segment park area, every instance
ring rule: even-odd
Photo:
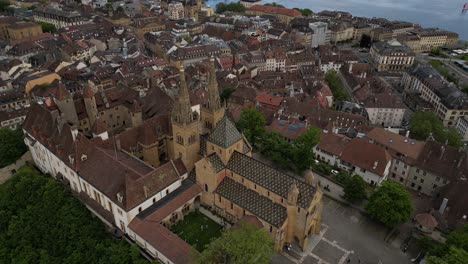
[[[221,232],[223,227],[198,211],[194,211],[184,217],[184,219],[175,224],[171,227],[171,231],[172,231],[198,251],[202,252],[211,241],[221,236]]]

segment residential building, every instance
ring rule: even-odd
[[[253,6],[247,9],[246,12],[248,15],[265,16],[273,16],[277,18],[281,23],[288,24],[292,21],[291,20],[297,17],[301,16],[301,14],[298,10],[286,8],[269,6],[259,5],[253,5]]]
[[[20,40],[37,36],[43,33],[42,30],[41,26],[35,23],[29,22],[18,22],[13,24],[12,24],[7,27],[8,33],[8,38],[12,40]]]
[[[408,47],[395,40],[384,42],[378,42],[373,44],[370,51],[371,59],[372,64],[376,67],[378,71],[390,71],[388,72],[397,71],[403,71],[410,67],[414,63],[415,55]]]
[[[468,141],[468,118],[465,116],[459,117],[456,123],[455,128],[463,138],[463,141]]]
[[[352,40],[354,35],[354,28],[350,23],[346,22],[339,22],[337,23],[333,23],[329,26],[330,34],[330,42],[336,44],[336,43],[345,41]]]
[[[174,20],[179,20],[184,18],[184,7],[182,3],[173,1],[174,2],[169,3],[168,8],[168,13],[169,19]]]
[[[381,125],[385,127],[401,127],[403,119],[404,119],[407,109],[400,96],[393,94],[381,93],[379,94],[375,94],[365,99],[362,103],[366,110],[371,124],[377,125]]]
[[[328,24],[324,22],[314,22],[309,24],[309,27],[314,31],[311,35],[311,47],[316,48],[319,46],[329,44],[330,42],[330,37],[328,28]]]
[[[421,64],[408,70],[404,75],[401,82],[406,94],[418,93],[423,100],[429,102],[433,107],[435,112],[446,127],[454,127],[460,117],[468,116],[468,96],[454,85],[449,83],[433,68],[429,65],[421,65]]]
[[[339,158],[338,167],[348,170],[352,174],[356,174],[360,176],[368,183],[372,185],[379,185],[388,178],[389,175],[392,158],[386,149],[375,144],[370,140],[362,138],[354,138],[350,143],[345,146]]]
[[[428,29],[422,29],[415,31],[411,31],[401,37],[401,40],[406,43],[414,52],[429,52],[435,48],[446,47],[450,47],[457,43],[459,38],[458,34],[456,33],[438,29],[430,28]]]
[[[34,18],[35,21],[44,22],[52,24],[58,29],[61,28],[79,25],[86,23],[85,19],[80,13],[76,11],[70,12],[55,8],[47,6],[42,6],[44,7],[39,7],[33,10]]]
[[[324,130],[321,134],[319,143],[314,147],[314,152],[316,159],[320,161],[325,162],[333,166],[337,166],[341,155],[347,144],[352,140],[347,137],[339,134],[334,133],[331,131]]]
[[[261,5],[261,0],[241,0],[240,2],[246,9],[250,8],[255,5]]]
[[[468,162],[466,152],[456,148],[429,140],[425,144],[414,166],[411,168],[407,183],[407,187],[428,195],[432,195],[437,189],[446,185],[452,182],[456,182],[458,179],[467,177],[467,168]]]
[[[403,136],[381,128],[374,128],[366,134],[366,138],[372,140],[374,144],[378,145],[386,149],[392,157],[392,162],[388,179],[399,183],[406,186],[408,182],[408,178],[411,170],[415,165],[425,146],[425,142],[412,139],[407,136]]]

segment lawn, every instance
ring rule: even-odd
[[[202,252],[211,241],[215,239],[221,235],[222,226],[207,217],[198,211],[194,211],[185,216],[184,220],[180,221],[171,227],[171,231],[176,234],[188,243],[198,251]]]

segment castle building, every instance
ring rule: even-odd
[[[62,85],[54,104],[33,104],[23,125],[26,143],[38,168],[61,182],[77,195],[90,211],[104,222],[136,243],[151,257],[165,263],[189,263],[193,261],[193,249],[183,240],[169,230],[170,226],[201,205],[234,223],[244,218],[256,218],[266,232],[273,238],[276,250],[281,251],[287,243],[295,243],[302,248],[306,248],[311,235],[319,234],[322,208],[322,191],[314,183],[314,176],[309,170],[302,181],[282,173],[251,157],[251,145],[226,115],[220,100],[213,57],[209,64],[209,75],[207,87],[208,99],[201,107],[200,113],[192,110],[184,69],[180,68],[180,81],[178,97],[173,106],[171,113],[162,113],[143,119],[141,114],[142,104],[128,92],[114,88],[85,87],[82,96],[71,96]],[[125,121],[124,125],[116,126],[113,117],[117,114],[121,115],[117,120]]]

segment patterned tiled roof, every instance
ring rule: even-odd
[[[207,157],[208,162],[209,162],[214,169],[215,169],[216,173],[220,171],[225,168],[225,167],[222,161],[216,153],[212,153],[211,155]]]
[[[283,224],[287,217],[287,213],[286,208],[276,203],[265,197],[260,195],[256,192],[247,188],[241,184],[237,183],[232,179],[226,176],[214,192],[217,194],[250,212],[259,218],[271,224],[276,227],[279,227]]]
[[[207,140],[210,142],[222,147],[226,148],[232,145],[242,139],[242,135],[237,129],[232,121],[225,115],[219,122],[214,129],[212,133]]]
[[[232,155],[226,167],[230,170],[255,183],[287,199],[289,188],[295,183],[299,189],[298,205],[303,208],[308,208],[309,205],[315,193],[315,188],[286,174],[282,173],[251,157],[235,151]]]

